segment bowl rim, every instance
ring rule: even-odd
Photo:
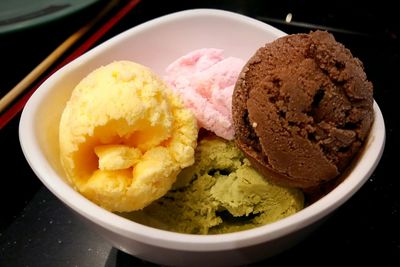
[[[122,40],[132,34],[156,26],[161,23],[166,23],[177,19],[207,16],[215,16],[225,19],[232,19],[271,31],[278,36],[285,35],[282,31],[262,22],[243,15],[228,11],[213,9],[190,9],[169,14],[146,22],[119,34],[66,65],[51,76],[36,90],[27,103],[20,118],[19,131],[20,144],[24,155],[31,168],[44,185],[59,199],[70,208],[92,222],[100,225],[110,231],[152,246],[184,251],[218,251],[234,249],[260,244],[279,238],[306,227],[321,219],[339,207],[346,201],[366,182],[377,166],[384,150],[385,138],[385,130],[384,119],[377,103],[373,102],[374,114],[374,122],[370,132],[374,134],[369,140],[363,157],[344,181],[339,184],[336,188],[316,202],[300,211],[276,222],[252,229],[231,233],[212,235],[199,235],[178,233],[162,230],[139,224],[108,211],[91,202],[76,191],[61,178],[52,167],[41,150],[35,134],[35,118],[41,102],[52,89],[52,84],[60,77],[60,73],[72,70],[75,65],[101,52],[103,48],[112,43]]]

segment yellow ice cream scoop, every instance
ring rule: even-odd
[[[162,80],[148,68],[130,61],[116,61],[93,71],[76,86],[63,112],[59,127],[59,138],[61,162],[65,170],[69,182],[86,197],[99,205],[111,211],[131,211],[141,209],[162,196],[170,189],[181,169],[193,164],[198,130],[194,115],[184,107],[179,98],[173,94]]]

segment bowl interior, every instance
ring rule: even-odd
[[[284,33],[268,25],[244,16],[224,11],[200,9],[185,11],[165,16],[148,22],[133,28],[107,41],[75,60],[58,71],[42,84],[28,102],[21,117],[20,126],[20,140],[26,158],[38,177],[55,195],[73,209],[90,220],[124,235],[143,240],[147,243],[157,242],[159,246],[171,246],[171,240],[177,249],[195,249],[197,243],[211,243],[215,245],[200,249],[226,249],[231,240],[243,240],[236,246],[241,246],[258,243],[298,229],[326,215],[350,197],[366,180],[378,162],[383,149],[385,134],[383,119],[378,106],[375,102],[375,123],[367,143],[367,148],[354,167],[355,172],[351,172],[348,179],[330,194],[302,211],[278,222],[251,230],[226,235],[224,239],[213,236],[200,237],[167,232],[139,225],[102,209],[89,201],[71,188],[65,181],[65,176],[59,161],[58,138],[58,126],[61,113],[75,85],[92,70],[116,60],[130,60],[146,65],[162,76],[168,64],[178,57],[194,49],[212,47],[224,49],[226,56],[234,56],[246,60],[262,45],[284,35]]]

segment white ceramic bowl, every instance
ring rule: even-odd
[[[219,10],[199,9],[180,12],[155,19],[126,31],[100,45],[62,68],[41,85],[28,102],[21,116],[19,133],[21,145],[26,158],[33,170],[46,187],[85,221],[91,229],[95,230],[117,248],[142,259],[164,265],[195,266],[214,266],[247,264],[273,255],[297,243],[316,227],[320,222],[352,196],[364,183],[373,172],[381,156],[384,147],[385,135],[384,121],[378,105],[374,102],[375,121],[365,147],[348,176],[338,187],[318,201],[297,213],[291,216],[274,223],[246,231],[220,235],[201,236],[175,233],[156,229],[133,222],[100,208],[72,189],[65,181],[65,175],[60,165],[58,153],[58,124],[60,115],[73,88],[83,77],[96,68],[115,60],[132,60],[147,66],[162,75],[166,65],[185,53],[198,48],[209,47],[221,48],[225,50],[226,55],[239,57],[247,60],[260,46],[286,34],[274,28],[256,20],[237,14]]]

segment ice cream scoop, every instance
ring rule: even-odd
[[[130,211],[140,209],[162,196],[170,189],[181,169],[193,163],[198,131],[196,119],[191,111],[184,107],[180,99],[172,93],[164,81],[147,68],[131,61],[116,61],[93,71],[76,86],[62,114],[59,129],[60,157],[69,182],[80,192],[90,200],[111,211]]]
[[[194,112],[198,122],[199,126],[211,131],[223,138],[230,140],[234,138],[234,131],[232,121],[231,108],[233,88],[239,74],[245,62],[239,58],[231,57],[224,58],[222,49],[208,48],[202,48],[191,52],[179,58],[170,64],[166,69],[165,79],[171,86],[182,98],[186,106]]]
[[[281,187],[269,182],[255,170],[234,143],[213,136],[202,139],[196,150],[196,160],[194,165],[188,167],[180,173],[171,191],[142,210],[122,215],[136,221],[154,227],[171,231],[193,234],[209,234],[226,233],[249,229],[279,220],[297,212],[303,208],[304,200],[302,192],[298,189]]]
[[[332,35],[323,31],[316,31],[309,34],[299,34],[282,37],[260,48],[248,62],[241,73],[234,91],[232,109],[237,144],[260,172],[279,184],[304,188],[315,187],[338,176],[346,167],[361,147],[369,132],[373,119],[373,86],[367,79],[361,61],[353,56],[350,51],[334,39]]]

